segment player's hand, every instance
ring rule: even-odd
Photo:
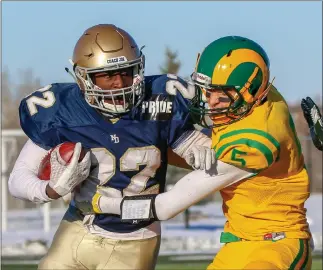
[[[313,100],[309,97],[305,98],[307,99],[302,99],[301,103],[301,107],[303,111],[304,116],[310,128],[316,124],[322,117],[320,111],[318,107]]]
[[[97,185],[96,182],[90,180],[89,178],[88,181],[83,182],[80,189],[74,193],[74,199],[75,205],[83,214],[106,213],[114,213],[114,207],[119,209],[122,198],[122,195],[120,191],[114,189],[101,186]],[[114,199],[119,199],[117,201]]]
[[[314,145],[320,150],[323,150],[323,131],[322,116],[318,107],[313,100],[309,97],[305,98],[307,99],[302,99],[301,103],[301,107],[303,111],[304,116],[307,122],[310,129],[310,130]]]
[[[81,152],[82,147],[81,143],[77,143],[75,146],[73,155],[69,164],[66,164],[64,160],[60,156],[59,152],[59,148],[56,148],[51,154],[50,160],[51,164],[51,171],[49,183],[49,187],[62,197],[72,191],[73,189],[87,178],[90,172],[91,161],[90,156],[90,151],[88,151],[81,162],[78,162]]]
[[[184,86],[181,82],[177,80],[177,76],[172,74],[167,74],[168,77],[174,80],[168,80],[166,83],[166,92],[171,95],[176,95],[178,91],[184,98],[192,100],[194,98],[195,94],[195,86],[193,82],[191,81],[186,81],[187,85],[187,87]]]
[[[211,168],[212,164],[214,164],[216,160],[215,155],[215,151],[209,147],[200,145],[194,145],[190,151],[184,158],[187,163],[195,169],[208,170]]]

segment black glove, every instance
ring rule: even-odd
[[[319,150],[323,151],[323,131],[322,116],[318,107],[310,97],[305,98],[307,99],[302,99],[301,103],[301,107],[303,111],[304,116],[307,122],[310,129],[311,136],[314,144]]]

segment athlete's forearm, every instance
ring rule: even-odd
[[[251,177],[255,174],[219,161],[208,171],[197,170],[190,173],[181,178],[170,191],[160,194],[156,196],[152,195],[143,196],[125,197],[122,202],[121,217],[124,220],[143,220],[153,216],[155,219],[162,220],[168,220],[197,202],[209,195],[225,187],[247,178]],[[116,208],[116,210],[108,209],[119,215],[120,210]],[[148,211],[151,207],[151,213]],[[116,204],[114,200],[112,204]],[[108,199],[105,199],[107,204]],[[149,214],[147,217],[147,211]]]
[[[155,199],[155,212],[159,220],[167,220],[175,216],[189,207],[213,193],[227,186],[252,176],[253,174],[228,164],[218,161],[217,166],[213,166],[210,171],[194,171],[180,179],[170,191],[158,195]]]
[[[30,140],[28,140],[21,151],[19,156],[10,175],[8,185],[10,193],[15,197],[24,200],[40,203],[47,202],[51,200],[46,193],[47,181],[40,180],[37,176],[38,168],[42,159],[48,152],[44,149],[43,149],[35,144]]]
[[[170,191],[157,195],[144,195],[113,198],[105,195],[99,191],[92,199],[92,205],[89,209],[98,209],[98,213],[107,213],[121,215],[121,220],[131,222],[135,220],[139,221],[148,219],[167,220],[173,217],[207,196],[225,187],[247,178],[254,176],[254,173],[250,172],[222,162],[218,160],[209,171],[197,170],[190,173],[181,178]],[[81,205],[82,203],[80,198]]]

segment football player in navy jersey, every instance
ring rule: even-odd
[[[22,100],[19,108],[21,127],[29,138],[18,158],[9,179],[9,189],[13,196],[35,202],[47,202],[73,192],[71,203],[55,235],[49,251],[39,264],[39,269],[154,269],[160,245],[160,225],[158,221],[148,220],[135,224],[121,222],[120,215],[104,214],[110,212],[104,207],[111,207],[104,200],[109,197],[121,198],[125,196],[156,194],[164,191],[167,165],[170,164],[182,167],[200,169],[209,169],[215,158],[210,138],[194,129],[187,105],[196,92],[194,86],[173,75],[144,76],[145,57],[132,37],[125,31],[113,25],[104,24],[94,26],[86,30],[76,44],[72,58],[73,72],[69,71],[78,83],[54,83],[34,92]],[[65,166],[61,161],[57,149],[51,152],[51,173],[49,181],[41,181],[37,176],[38,168],[42,159],[46,155],[48,150],[66,141],[75,142],[76,145],[71,163]],[[89,150],[81,162],[78,161],[82,147]],[[95,194],[90,200],[88,194]]]

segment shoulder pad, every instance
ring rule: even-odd
[[[30,94],[24,98],[21,102],[20,106],[26,105],[26,108],[31,116],[35,115],[44,109],[49,112],[53,113],[58,107],[62,103],[58,101],[61,95],[70,95],[71,92],[75,93],[76,84],[69,84],[55,83],[46,86],[35,91]]]
[[[70,103],[65,101],[76,100],[80,98],[79,88],[78,88],[77,84],[67,83],[53,83],[55,84],[48,85],[33,92],[27,96],[21,101],[19,110],[21,114],[22,113],[27,114],[35,119],[51,117],[57,113],[63,108],[65,109],[69,107]]]
[[[279,159],[280,149],[280,143],[271,135],[264,131],[256,129],[242,129],[238,130],[230,131],[221,135],[217,144],[214,148],[218,159],[222,161],[233,165],[239,167],[256,171],[260,171],[269,167]]]
[[[39,145],[49,145],[54,144],[56,132],[51,132],[52,130],[63,126],[66,127],[79,126],[88,124],[92,119],[86,111],[86,108],[77,84],[67,83],[54,83],[56,84],[49,85],[34,92],[29,95],[22,100],[19,107],[20,124],[27,136]]]
[[[183,88],[187,88],[188,86],[187,82],[181,78],[175,75],[171,74],[165,74],[161,75],[147,76],[145,79],[146,86],[146,90],[152,94],[176,95],[178,94],[178,89],[174,89],[174,83],[177,81],[176,86],[182,85]],[[182,95],[186,98],[185,93],[185,91]]]

